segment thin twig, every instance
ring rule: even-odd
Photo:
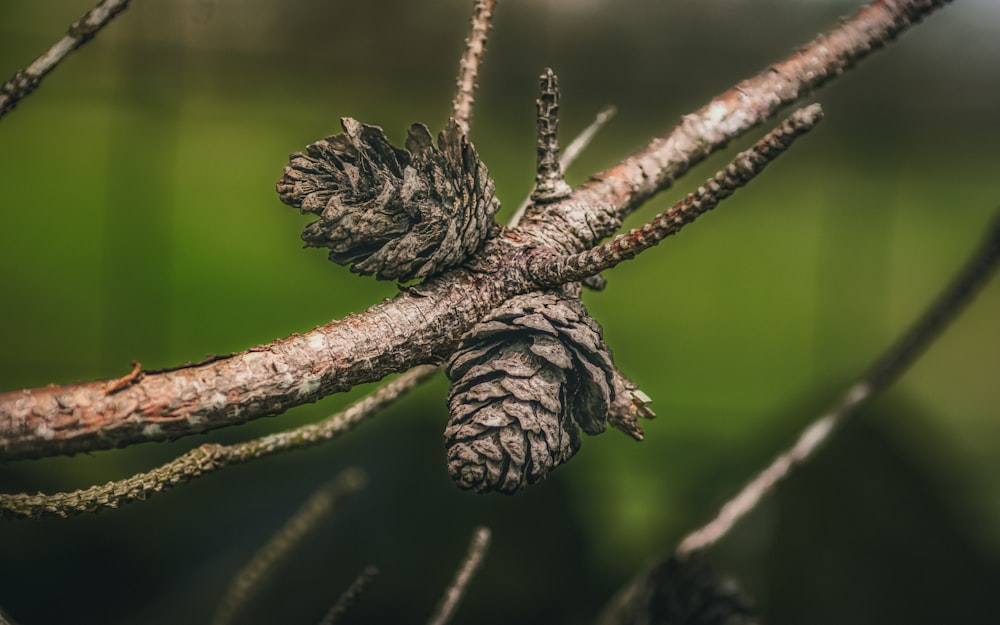
[[[155,469],[121,480],[70,492],[46,494],[0,494],[0,518],[66,517],[86,512],[98,512],[137,500],[143,500],[155,494],[232,464],[243,463],[277,453],[314,445],[337,438],[372,417],[434,374],[438,367],[426,365],[412,369],[345,409],[317,423],[304,426],[231,445],[208,444],[202,445]]]
[[[564,172],[574,163],[577,158],[589,145],[599,130],[615,116],[617,110],[614,106],[608,106],[597,114],[595,118],[569,145],[562,153],[559,163],[560,167]],[[531,203],[530,193],[521,203],[509,221],[509,228],[517,227]]]
[[[529,262],[529,271],[539,286],[552,286],[582,279],[615,266],[656,245],[717,205],[762,172],[768,164],[790,147],[797,138],[814,128],[822,117],[822,109],[817,103],[796,111],[781,124],[766,135],[750,149],[741,153],[726,167],[691,194],[644,225],[583,253],[563,256],[550,252],[533,256]]]
[[[428,625],[445,625],[451,618],[467,589],[468,585],[480,566],[489,548],[491,533],[488,527],[478,527],[474,530],[468,551],[460,565],[452,582],[446,590],[434,614],[428,622]]]
[[[344,592],[326,614],[319,625],[334,625],[339,618],[345,613],[370,584],[379,572],[377,568],[373,566],[368,566],[361,572]]]
[[[792,447],[779,455],[774,461],[722,507],[715,518],[683,539],[675,551],[679,556],[710,547],[728,533],[731,528],[758,505],[763,498],[800,465],[810,459],[848,420],[859,408],[897,379],[957,316],[989,279],[1000,261],[1000,212],[998,212],[987,229],[982,243],[945,289],[901,338],[880,356],[860,379],[846,391],[832,408],[806,428]]]
[[[354,468],[346,470],[319,488],[306,502],[268,541],[251,559],[249,563],[234,577],[213,618],[212,625],[227,625],[234,620],[273,571],[278,563],[290,554],[315,527],[334,510],[336,505],[345,497],[363,489],[367,479],[363,470]]]
[[[16,106],[18,102],[37,88],[43,78],[50,72],[70,53],[94,37],[103,27],[128,6],[130,0],[102,0],[96,7],[87,13],[69,27],[68,32],[47,51],[26,68],[16,72],[13,77],[0,87],[0,119]]]
[[[452,116],[466,135],[470,133],[470,125],[479,68],[484,55],[493,11],[496,5],[496,0],[476,0],[469,36],[466,40],[466,48],[460,60],[459,73],[456,83],[456,93],[453,100],[453,109]]]

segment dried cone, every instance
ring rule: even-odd
[[[405,150],[392,146],[380,127],[367,125],[350,118],[340,120],[345,132],[309,145],[305,153],[293,153],[276,188],[283,202],[305,213],[314,213],[321,218],[308,225],[301,236],[308,246],[330,248],[329,258],[340,265],[351,265],[352,271],[384,279],[407,280],[428,276],[461,263],[481,245],[490,232],[499,203],[494,194],[494,184],[475,149],[453,119],[439,135],[436,147],[426,126],[417,123],[410,126]]]
[[[575,454],[581,444],[578,428],[591,435],[603,432],[614,395],[613,377],[614,367],[610,351],[603,341],[601,328],[578,300],[552,291],[533,293],[513,298],[476,326],[465,337],[447,365],[447,374],[452,383],[448,399],[451,419],[445,431],[449,472],[460,487],[480,492],[495,491],[512,494],[541,479]]]

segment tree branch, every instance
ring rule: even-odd
[[[931,12],[947,4],[951,0],[877,0],[844,19],[790,56],[728,90],[695,112],[684,116],[680,124],[670,132],[653,140],[643,148],[613,167],[593,175],[590,181],[576,188],[572,196],[562,203],[530,207],[524,227],[536,241],[567,253],[577,253],[590,248],[616,231],[622,219],[658,192],[670,187],[678,177],[729,142],[845,71],[898,36]]]
[[[6,82],[0,88],[0,119],[16,107],[19,101],[34,91],[39,85],[42,79],[50,72],[70,53],[90,40],[112,19],[128,7],[130,0],[102,0],[97,6],[71,25],[67,33],[46,52],[25,69],[19,70]]]
[[[675,551],[681,557],[711,546],[728,533],[731,528],[751,511],[800,465],[809,460],[848,420],[858,409],[900,377],[925,349],[941,334],[988,281],[995,271],[1000,260],[1000,211],[988,226],[981,244],[972,256],[918,320],[902,337],[877,359],[865,374],[822,416],[805,429],[792,447],[778,456],[734,497],[725,504],[715,518],[683,539]]]
[[[779,126],[767,134],[750,149],[741,153],[724,169],[718,172],[698,189],[642,226],[581,254],[562,256],[542,251],[530,258],[528,271],[537,283],[545,285],[556,285],[580,280],[611,268],[626,260],[634,258],[642,252],[655,246],[665,238],[678,232],[701,215],[710,210],[758,175],[778,156],[788,149],[797,138],[813,129],[822,117],[822,110],[817,103],[795,112]]]
[[[616,231],[622,217],[714,150],[858,61],[946,0],[880,1],[866,7],[784,61],[731,89],[683,121],[678,128],[576,189],[568,199],[532,207],[522,225],[486,243],[468,266],[451,270],[359,314],[237,354],[162,372],[150,372],[111,395],[104,392],[106,381],[0,393],[0,459],[9,460],[97,450],[156,440],[171,439],[280,413],[288,409],[421,364],[439,362],[470,327],[507,298],[539,288],[523,271],[525,255],[533,245],[544,245],[562,253],[581,253]]]
[[[157,493],[228,466],[266,457],[276,453],[313,446],[336,438],[370,419],[408,392],[431,377],[437,371],[437,367],[423,366],[408,371],[342,411],[316,423],[230,445],[204,444],[152,470],[121,480],[66,493],[0,494],[0,519],[56,517],[66,517],[87,512],[99,512],[138,500],[144,500]]]

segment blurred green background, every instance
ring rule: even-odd
[[[324,447],[236,467],[122,510],[66,520],[0,526],[0,605],[21,623],[206,623],[233,574],[317,486],[348,465],[367,469],[371,485],[321,528],[249,606],[246,623],[315,623],[365,564],[377,564],[383,572],[344,622],[414,621],[429,616],[477,523],[494,528],[494,547],[455,622],[588,622],[629,576],[704,520],[839,393],[919,313],[965,256],[1000,199],[998,169],[1000,11],[993,0],[966,0],[944,10],[812,98],[824,104],[827,120],[762,177],[681,235],[609,274],[608,290],[584,295],[622,367],[653,399],[658,416],[640,445],[613,431],[587,441],[575,460],[517,498],[458,492],[444,470],[445,381],[437,379],[353,434]],[[410,122],[444,125],[471,1],[137,0],[108,30],[65,62],[0,125],[0,390],[124,375],[132,358],[154,369],[247,348],[364,308],[397,290],[330,264],[321,250],[302,250],[298,235],[306,220],[279,202],[273,188],[290,153],[337,130],[340,115],[380,125],[400,143]],[[1000,579],[1000,389],[1000,285],[994,283],[916,366],[822,454],[712,552],[712,560],[754,596],[768,623],[1000,623],[995,591]],[[831,1],[501,0],[482,78],[472,135],[509,214],[533,184],[536,75],[547,65],[558,71],[563,89],[562,134],[567,141],[609,103],[620,113],[567,175],[574,184],[615,162],[735,82],[776,61],[857,5]],[[68,490],[146,470],[204,441],[235,441],[319,419],[371,390],[365,387],[267,420],[174,443],[0,466],[3,491]],[[93,2],[5,0],[0,5],[0,76],[7,77],[45,50]],[[754,137],[748,137],[702,166],[635,216],[633,226],[684,195]]]

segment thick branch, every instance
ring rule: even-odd
[[[406,372],[345,409],[319,422],[229,445],[204,444],[154,469],[120,480],[69,492],[25,494],[0,494],[0,519],[56,517],[63,517],[112,509],[137,500],[144,500],[158,493],[231,465],[244,463],[279,453],[308,447],[332,440],[349,431],[383,411],[388,406],[433,375],[438,369],[432,366],[421,366]]]
[[[362,313],[251,350],[198,365],[143,375],[118,391],[106,392],[107,381],[0,393],[0,459],[8,460],[104,449],[152,440],[165,440],[281,413],[289,408],[422,364],[439,361],[474,323],[511,296],[539,288],[520,272],[526,245],[545,245],[565,254],[584,252],[617,229],[622,217],[705,156],[888,41],[946,0],[880,1],[860,11],[784,61],[732,89],[685,119],[678,128],[575,190],[569,199],[534,207],[520,227],[486,244],[468,269],[455,269]]]
[[[622,219],[658,192],[671,186],[680,175],[729,142],[837,76],[890,41],[934,10],[947,4],[950,0],[879,0],[859,10],[791,55],[715,98],[696,112],[685,116],[678,126],[613,167],[593,176],[592,180],[577,188],[571,197],[558,204],[532,207],[523,227],[538,241],[569,253],[583,252],[614,233]]]
[[[0,87],[0,119],[16,106],[18,102],[36,89],[44,77],[50,72],[71,52],[89,41],[112,19],[126,8],[131,0],[102,0],[97,6],[71,25],[67,33],[46,52],[26,68],[16,72],[13,77]]]
[[[822,117],[822,111],[818,103],[797,111],[748,150],[739,154],[726,168],[718,172],[702,186],[640,228],[634,229],[602,245],[580,254],[564,256],[540,252],[529,259],[529,271],[533,279],[543,285],[554,285],[580,280],[611,268],[626,260],[634,258],[644,251],[653,247],[717,205],[762,172],[768,164],[790,147],[797,138],[814,128]]]
[[[504,272],[474,274],[465,270],[452,272],[357,314],[327,324],[302,335],[296,335],[228,357],[163,372],[148,372],[123,389],[108,393],[104,381],[0,393],[0,459],[13,460],[112,448],[147,441],[166,440],[281,413],[288,409],[421,364],[438,362],[469,327],[514,293],[507,288],[523,284],[523,278],[504,279]]]

